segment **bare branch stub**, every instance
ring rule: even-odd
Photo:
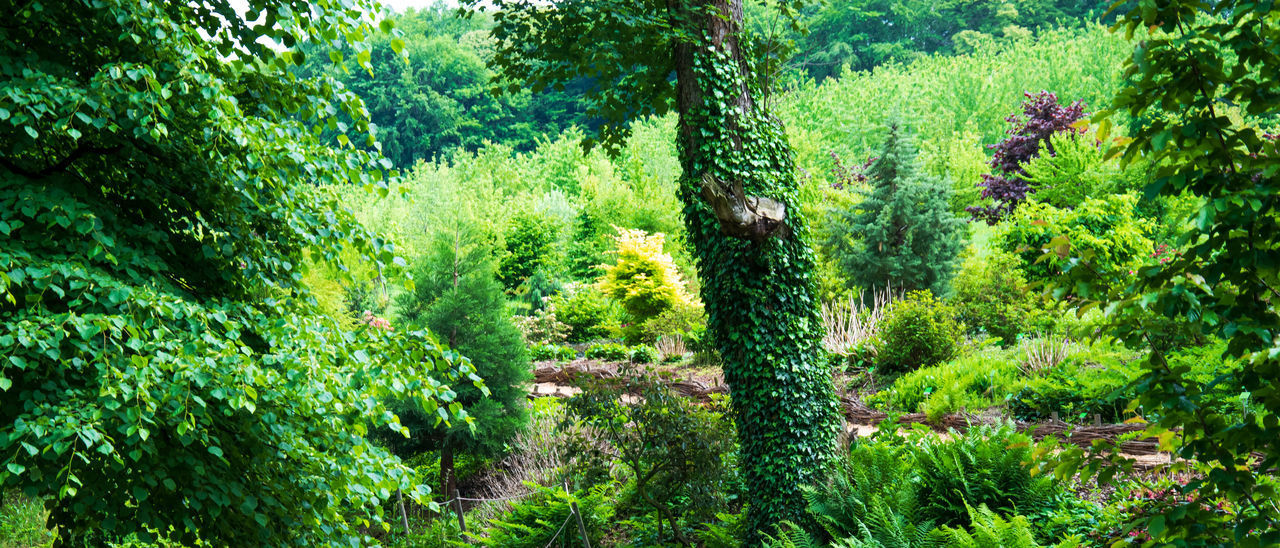
[[[711,207],[720,224],[721,231],[730,236],[755,241],[759,241],[775,236],[786,238],[790,236],[790,229],[786,223],[786,205],[774,198],[750,196],[745,195],[741,183],[735,183],[730,186],[718,180],[709,173],[703,173],[701,189],[703,197]]]

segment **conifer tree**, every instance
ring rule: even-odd
[[[523,404],[532,375],[526,350],[520,334],[511,321],[502,285],[497,279],[491,252],[478,242],[472,229],[459,222],[435,238],[427,255],[416,266],[414,292],[404,295],[399,301],[401,318],[411,324],[427,327],[450,347],[470,359],[480,377],[486,380],[488,395],[470,385],[457,387],[457,398],[475,419],[474,433],[467,426],[436,424],[436,418],[408,407],[397,410],[402,422],[411,432],[409,439],[393,434],[386,441],[397,454],[404,455],[431,450],[441,451],[441,480],[444,496],[451,497],[456,489],[453,471],[454,455],[461,453],[486,456],[495,456],[526,422],[527,414]]]
[[[897,121],[890,121],[887,139],[880,155],[866,173],[872,189],[863,201],[849,210],[836,212],[840,219],[834,224],[830,245],[843,270],[849,274],[852,285],[863,288],[890,286],[903,291],[930,289],[936,294],[945,293],[963,243],[962,234],[964,223],[949,210],[950,186],[924,172],[911,134]]]

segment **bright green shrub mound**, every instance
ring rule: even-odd
[[[585,352],[586,359],[593,359],[609,361],[627,361],[629,358],[629,350],[623,345],[615,343],[599,343],[590,345]]]
[[[927,291],[914,291],[892,304],[881,321],[880,331],[874,343],[877,350],[877,368],[886,373],[904,372],[941,363],[953,358],[959,352],[959,342],[962,335],[961,325],[955,320],[956,312],[952,307],[939,300]]]
[[[925,412],[932,418],[966,409],[973,413],[992,406],[1001,405],[1021,388],[1022,382],[1018,359],[1014,350],[985,349],[936,366],[917,369],[898,378],[891,387],[868,397],[867,401],[873,405],[891,410],[910,412]]]

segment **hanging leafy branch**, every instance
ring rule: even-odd
[[[1274,76],[1280,72],[1280,13],[1268,2],[1143,1],[1122,15],[1118,24],[1130,39],[1144,31],[1127,66],[1128,86],[1119,94],[1112,109],[1097,114],[1099,137],[1127,162],[1149,159],[1156,166],[1155,179],[1146,189],[1146,198],[1192,194],[1201,200],[1175,247],[1183,253],[1137,270],[1131,283],[1116,287],[1100,282],[1093,254],[1081,252],[1065,237],[1050,246],[1067,259],[1068,272],[1055,292],[1076,294],[1084,309],[1103,305],[1112,319],[1116,333],[1132,345],[1150,348],[1143,376],[1136,381],[1138,405],[1152,422],[1145,431],[1175,453],[1174,469],[1190,469],[1195,475],[1179,492],[1177,503],[1132,525],[1145,528],[1156,543],[1183,546],[1223,545],[1268,546],[1280,543],[1280,491],[1266,473],[1280,467],[1280,315],[1274,307],[1280,295],[1280,217],[1280,151],[1275,140],[1255,125],[1280,107]],[[1174,366],[1165,354],[1179,331],[1223,337],[1229,341],[1227,354],[1245,359],[1241,370],[1206,383],[1193,381],[1185,367]],[[1076,450],[1063,457],[1057,473],[1068,476],[1079,467],[1108,481],[1119,470],[1132,469],[1132,462],[1118,457],[1088,459]],[[1108,115],[1123,110],[1139,121],[1130,138],[1110,140]],[[1229,386],[1228,397],[1215,396]]]
[[[467,424],[450,384],[479,381],[468,362],[436,345],[431,335],[365,326],[353,332],[322,314],[299,280],[307,260],[336,261],[345,248],[387,272],[402,266],[392,247],[361,227],[321,185],[352,184],[385,191],[387,161],[348,146],[353,137],[373,143],[362,102],[330,79],[300,80],[285,69],[302,61],[295,50],[277,51],[257,41],[264,37],[290,48],[307,39],[359,44],[372,33],[391,29],[373,18],[379,7],[373,1],[249,1],[247,24],[226,0],[190,3],[131,0],[26,2],[0,30],[0,389],[1,487],[45,498],[61,544],[105,544],[127,539],[242,546],[361,543],[367,529],[381,524],[381,504],[400,489],[419,499],[426,494],[407,467],[365,437],[373,428],[405,432],[382,401],[409,399],[440,420]],[[334,144],[318,139],[323,128],[336,124],[340,112],[355,122]],[[356,64],[369,70],[368,53],[356,53]]]

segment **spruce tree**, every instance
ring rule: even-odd
[[[866,173],[872,188],[866,198],[854,208],[838,212],[829,244],[842,269],[850,276],[851,285],[861,288],[891,287],[896,291],[928,289],[940,295],[945,293],[963,242],[963,222],[947,208],[952,193],[950,185],[924,172],[911,134],[898,122],[891,120],[887,138],[880,155]]]
[[[532,377],[529,360],[521,335],[511,321],[502,284],[497,279],[491,251],[478,243],[473,231],[461,223],[434,237],[429,253],[415,265],[415,290],[399,298],[401,319],[409,323],[428,328],[445,344],[470,359],[489,391],[487,396],[470,384],[454,386],[458,400],[475,420],[475,430],[456,422],[452,426],[436,425],[436,418],[408,406],[399,408],[401,422],[410,430],[411,438],[392,435],[385,440],[394,452],[403,456],[438,449],[441,454],[441,480],[444,496],[453,497],[456,487],[453,469],[454,455],[462,453],[480,456],[495,456],[526,423],[527,413],[523,404]]]

